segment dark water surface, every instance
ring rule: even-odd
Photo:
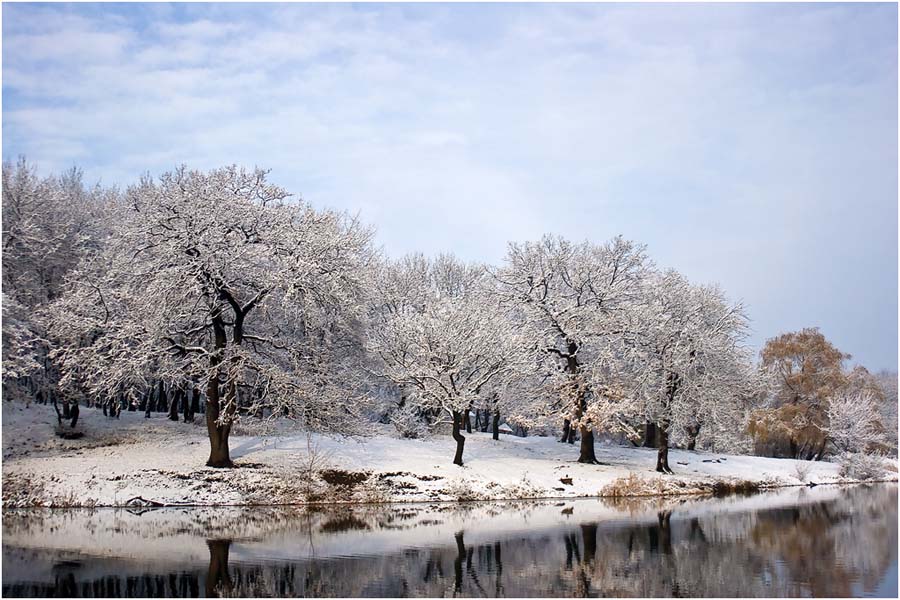
[[[520,597],[543,596],[792,596],[897,596],[897,485],[880,484],[871,486],[796,488],[752,496],[717,499],[592,500],[376,506],[372,505],[322,510],[295,508],[198,508],[146,510],[19,510],[3,512],[2,596],[143,597],[224,596],[499,596]]]

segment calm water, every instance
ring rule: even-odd
[[[3,516],[2,591],[4,596],[109,596],[113,597],[200,596],[651,596],[897,596],[897,485],[883,484],[864,487],[821,487],[722,499],[624,501],[596,500],[384,506],[360,506],[338,510],[210,508],[206,509],[6,511]]]

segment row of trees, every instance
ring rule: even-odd
[[[404,436],[420,436],[448,423],[456,444],[454,462],[461,465],[472,415],[490,419],[496,436],[500,418],[532,430],[559,426],[561,442],[579,442],[579,462],[595,463],[594,436],[610,433],[658,447],[657,470],[669,473],[668,449],[673,442],[691,448],[746,449],[748,425],[762,451],[781,452],[784,439],[793,455],[821,459],[829,445],[806,431],[807,425],[843,451],[849,437],[866,445],[883,440],[883,425],[857,429],[862,420],[848,414],[865,403],[835,400],[864,397],[876,414],[885,404],[884,386],[861,371],[844,374],[842,353],[794,367],[775,339],[764,350],[760,370],[746,347],[747,319],[741,305],[729,302],[718,287],[696,285],[675,271],[658,269],[639,244],[616,238],[600,245],[547,236],[536,242],[512,243],[501,266],[465,263],[451,256],[386,258],[373,248],[371,230],[347,214],[315,209],[268,182],[264,171],[223,168],[204,173],[180,168],[155,180],[147,178],[125,190],[85,189],[77,172],[41,179],[23,162],[3,166],[3,393],[29,397],[64,407],[95,403],[116,412],[171,393],[193,414],[201,396],[210,442],[209,466],[231,466],[227,438],[240,415],[295,419],[311,430],[358,433],[377,419],[392,421]],[[853,423],[857,430],[836,432],[841,422]],[[791,369],[799,367],[804,383],[800,389]]]

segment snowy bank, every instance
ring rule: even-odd
[[[278,435],[232,435],[232,456],[238,469],[204,468],[209,449],[201,416],[194,424],[169,421],[164,414],[123,413],[120,420],[105,418],[99,410],[83,409],[79,426],[85,436],[71,441],[55,437],[56,418],[50,406],[3,403],[3,506],[120,506],[144,502],[165,505],[291,504],[309,502],[401,502],[675,494],[711,493],[716,485],[726,488],[748,482],[755,488],[851,482],[839,476],[839,464],[670,450],[670,463],[677,474],[663,476],[655,473],[655,449],[597,444],[598,465],[577,464],[577,448],[551,438],[502,436],[498,442],[485,433],[467,434],[464,467],[451,465],[454,445],[449,436],[438,435],[425,440],[401,439],[386,425],[367,438],[308,436],[303,432],[284,428]],[[896,462],[886,462],[885,479],[897,481]]]

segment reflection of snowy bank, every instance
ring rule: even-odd
[[[235,557],[275,558],[287,554],[296,558],[379,554],[396,547],[446,545],[458,531],[465,531],[469,541],[504,539],[553,531],[590,523],[604,528],[657,522],[659,512],[668,512],[673,520],[792,507],[834,501],[847,493],[845,487],[821,486],[813,489],[791,488],[745,497],[711,498],[690,497],[639,499],[581,499],[566,501],[518,501],[445,504],[369,505],[328,509],[219,507],[165,508],[142,512],[119,509],[69,510],[41,509],[8,511],[4,517],[4,544],[24,548],[46,548],[140,560],[188,562],[206,556],[205,539],[229,539],[236,542]]]
[[[99,411],[83,410],[82,419],[87,435],[79,440],[61,440],[53,436],[53,416],[44,405],[27,409],[6,403],[3,408],[4,448],[4,504],[8,506],[36,504],[119,505],[136,496],[163,503],[214,504],[300,503],[312,488],[326,501],[349,502],[384,501],[424,501],[537,497],[569,498],[602,495],[621,478],[632,477],[651,492],[686,493],[709,490],[713,483],[747,480],[769,486],[840,482],[838,464],[672,450],[669,459],[677,475],[662,477],[653,471],[656,450],[601,444],[596,447],[601,465],[578,464],[577,448],[551,438],[502,436],[497,442],[485,433],[467,435],[465,468],[451,465],[453,442],[445,435],[423,440],[398,439],[390,427],[378,428],[374,437],[354,439],[315,436],[314,443],[328,468],[360,474],[365,481],[349,486],[334,486],[302,470],[307,451],[307,439],[304,433],[284,429],[281,435],[246,435],[233,437],[233,455],[242,469],[213,469],[202,467],[208,448],[203,427],[155,418],[148,421],[136,413],[123,413],[121,421],[105,419]]]
[[[870,588],[896,556],[897,488],[893,483],[874,486],[795,488],[748,497],[517,502],[383,506],[348,506],[326,510],[225,508],[157,509],[138,515],[120,509],[8,511],[4,519],[4,582],[25,580],[51,585],[63,571],[80,581],[106,577],[144,577],[150,586],[157,575],[195,573],[183,583],[204,587],[210,560],[222,560],[226,548],[234,586],[240,573],[254,573],[276,592],[287,577],[295,594],[354,595],[402,593],[393,587],[401,578],[419,595],[440,596],[449,584],[477,595],[477,585],[501,584],[507,595],[574,594],[587,583],[592,591],[630,595],[672,595],[679,590],[688,595],[807,595],[816,584],[825,595],[844,595],[844,584]],[[311,580],[327,587],[310,588]]]

